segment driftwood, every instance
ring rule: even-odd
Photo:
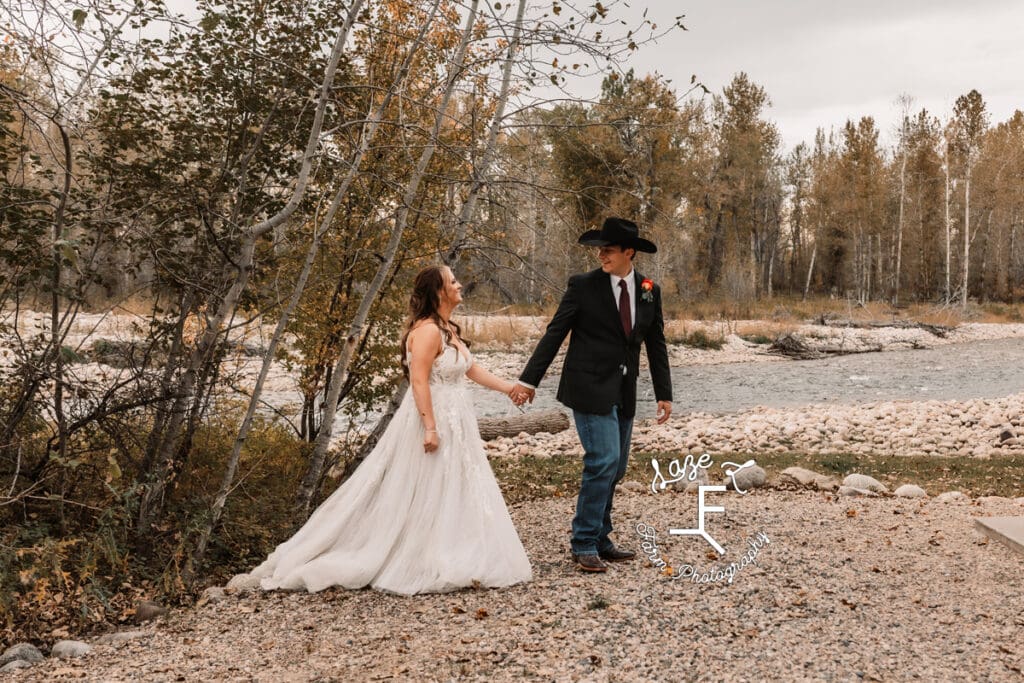
[[[823,315],[814,321],[820,325],[834,327],[869,328],[922,329],[940,338],[946,338],[955,327],[905,320],[877,321],[858,321],[839,319],[830,319]]]
[[[830,356],[877,352],[884,350],[881,345],[855,348],[845,347],[826,347],[810,348],[799,338],[789,333],[775,340],[768,348],[768,352],[786,356],[798,360],[814,360]]]
[[[483,440],[488,441],[503,436],[508,437],[515,436],[523,432],[530,434],[545,432],[554,434],[569,429],[569,417],[559,409],[551,409],[537,412],[530,412],[506,417],[478,418],[480,434]]]

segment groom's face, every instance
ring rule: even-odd
[[[622,277],[628,274],[632,267],[632,255],[636,252],[632,248],[626,249],[618,245],[611,245],[598,248],[597,254],[602,270],[607,273]]]

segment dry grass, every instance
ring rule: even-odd
[[[842,453],[834,454],[819,454],[794,451],[785,453],[721,454],[717,457],[723,461],[733,459],[740,461],[752,458],[773,477],[788,467],[798,466],[841,479],[853,472],[863,473],[876,478],[892,490],[907,482],[914,482],[933,495],[949,490],[959,490],[973,497],[992,495],[1014,497],[1024,490],[1024,456],[1003,456],[987,460],[933,456],[886,456]],[[549,497],[574,498],[578,492],[581,464],[580,457],[559,454],[546,458],[527,456],[520,458],[494,458],[489,461],[509,504]],[[652,457],[665,462],[682,454],[637,451],[631,456],[625,479],[648,484],[654,475],[650,464]]]
[[[530,344],[540,337],[549,318],[541,316],[523,316],[507,314],[499,315],[469,315],[455,316],[455,320],[462,326],[463,336],[471,342],[476,350],[489,350],[513,348],[522,344]]]
[[[1024,303],[969,303],[966,309],[957,304],[943,305],[928,303],[917,303],[894,308],[888,302],[874,301],[861,304],[845,299],[813,298],[805,301],[796,296],[778,296],[773,298],[753,301],[737,301],[711,297],[697,301],[666,301],[666,317],[702,321],[766,321],[795,324],[824,317],[848,319],[855,321],[873,321],[902,319],[934,324],[954,326],[964,322],[997,323],[1024,323]]]

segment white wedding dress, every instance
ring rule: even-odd
[[[466,376],[473,359],[447,344],[432,366],[430,386],[440,447],[431,454],[423,449],[424,431],[411,390],[407,394],[379,442],[348,480],[315,511],[304,526],[250,574],[237,576],[228,586],[258,585],[264,589],[305,589],[312,593],[334,585],[352,589],[367,587],[402,594],[448,591],[469,586],[501,587],[531,580],[531,567],[485,455]]]

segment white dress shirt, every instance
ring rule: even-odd
[[[636,320],[636,299],[635,292],[636,288],[635,277],[635,271],[631,269],[629,273],[623,278],[621,278],[613,274],[610,275],[611,285],[615,302],[618,308],[620,293],[620,289],[619,282],[626,281],[628,295],[630,306],[630,319],[631,323],[635,328]]]

